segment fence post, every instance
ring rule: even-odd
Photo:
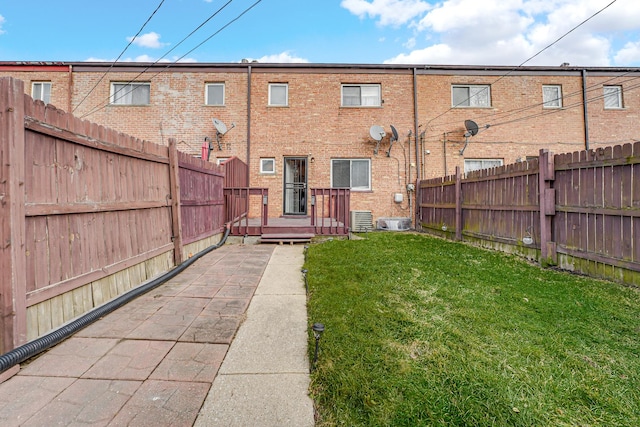
[[[0,353],[4,353],[13,349],[26,342],[27,333],[26,320],[26,265],[25,240],[26,236],[25,197],[25,132],[24,125],[25,105],[24,82],[10,78],[0,78],[0,255]]]
[[[182,240],[180,194],[179,165],[177,143],[174,138],[169,138],[169,171],[170,179],[171,199],[172,237],[174,244],[174,261],[177,266],[183,262],[182,246]]]
[[[553,157],[547,149],[541,149],[539,157],[539,196],[540,218],[540,243],[541,247],[540,264],[544,266],[553,265],[557,265],[557,258],[556,243],[552,239],[552,218],[555,214],[555,190],[551,187],[552,183],[555,179],[555,170]]]
[[[463,228],[462,219],[462,202],[461,181],[462,177],[460,167],[457,165],[455,171],[456,175],[455,190],[456,206],[455,210],[456,232],[456,240],[462,240],[462,226]]]

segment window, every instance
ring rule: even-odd
[[[490,85],[452,85],[452,107],[491,107],[490,94]]]
[[[216,160],[216,164],[219,165],[220,165],[231,158],[227,157],[217,157]]]
[[[371,190],[370,169],[370,159],[333,159],[331,164],[332,188],[349,188],[353,190]]]
[[[260,173],[263,174],[275,174],[275,159],[273,158],[261,158],[260,161]]]
[[[543,103],[543,108],[562,108],[562,93],[560,85],[542,85]]]
[[[223,106],[225,99],[225,85],[222,83],[211,83],[205,85],[205,105]]]
[[[284,83],[269,83],[269,96],[268,105],[273,106],[288,106],[288,84]]]
[[[618,109],[623,108],[622,101],[622,86],[604,86],[603,91],[604,89],[604,109]]]
[[[359,106],[376,107],[381,106],[381,86],[378,84],[370,84],[366,85],[342,85],[342,106]]]
[[[116,82],[111,84],[111,89],[110,100],[111,104],[120,105],[150,105],[150,83],[128,82],[130,83],[118,83]]]
[[[465,174],[473,171],[490,168],[501,166],[503,165],[503,159],[465,159],[464,166],[464,170]]]
[[[47,104],[50,102],[51,88],[51,82],[32,82],[32,98],[35,100],[40,100]]]

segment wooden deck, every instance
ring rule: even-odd
[[[261,224],[261,218],[243,218],[231,226],[231,235],[246,236],[261,236],[261,240],[265,241],[282,242],[297,242],[308,241],[313,237],[317,235],[348,235],[348,230],[345,224],[334,219],[328,218],[322,218],[318,219],[312,225],[312,218],[308,216],[301,217],[285,217],[267,218],[267,225]]]

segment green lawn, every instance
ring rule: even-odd
[[[414,233],[363,233],[364,240],[333,240],[308,246],[305,264],[309,287],[309,323],[321,322],[327,327],[322,337],[317,365],[312,374],[311,392],[318,411],[318,426],[640,426],[640,290],[535,266],[519,258]],[[312,360],[315,341],[310,336],[309,349]]]

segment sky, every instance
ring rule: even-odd
[[[234,63],[244,59],[275,63],[502,65],[536,65],[557,66],[565,62],[575,66],[640,66],[640,1],[634,0],[166,0],[120,0],[98,1],[76,0],[0,0],[0,61],[81,61]]]

